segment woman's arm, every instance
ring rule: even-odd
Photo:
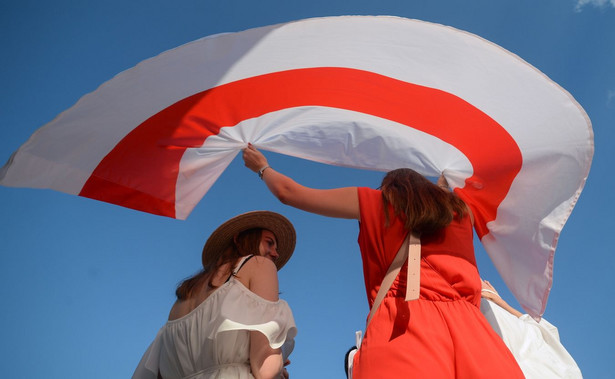
[[[269,259],[260,256],[256,256],[245,264],[238,279],[255,294],[266,300],[275,301],[279,299],[279,288],[276,265]],[[250,363],[253,376],[257,379],[279,378],[283,368],[283,361],[281,349],[272,349],[267,338],[262,332],[252,331],[250,334]]]
[[[266,379],[281,378],[283,367],[283,361],[281,349],[272,349],[266,336],[259,332],[254,331],[250,333],[250,362],[252,375],[257,379]]]
[[[493,286],[489,282],[485,280],[481,280],[482,284],[481,297],[485,298],[493,302],[510,313],[517,317],[521,317],[523,314],[511,306],[505,301],[501,298]]]
[[[251,145],[242,151],[245,165],[252,171],[257,173],[261,172],[262,178],[271,192],[275,196],[283,203],[305,211],[331,217],[354,219],[360,220],[358,195],[356,187],[348,187],[322,190],[307,187],[299,184],[287,176],[280,173],[268,166],[268,162],[264,155]]]

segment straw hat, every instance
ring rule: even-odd
[[[293,252],[296,241],[296,234],[293,226],[287,218],[277,213],[269,211],[253,211],[239,215],[228,220],[217,228],[209,237],[203,249],[202,260],[203,266],[205,267],[215,264],[227,247],[231,245],[234,236],[243,231],[254,228],[260,228],[270,230],[276,236],[277,242],[277,251],[279,256],[275,263],[279,271],[290,258]]]

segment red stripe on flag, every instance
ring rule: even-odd
[[[303,106],[326,106],[360,112],[395,121],[434,136],[454,146],[466,156],[473,166],[474,175],[467,179],[465,188],[456,191],[472,208],[475,214],[477,231],[480,237],[487,232],[486,223],[495,219],[498,206],[505,197],[522,164],[521,152],[512,137],[496,122],[487,115],[461,98],[443,91],[397,80],[374,73],[353,69],[328,67],[291,70],[253,77],[222,85],[183,99],[153,116],[134,129],[102,160],[82,189],[79,195],[165,216],[175,217],[175,188],[181,157],[187,148],[200,147],[209,136],[217,134],[221,127],[235,125],[244,120],[287,108]]]

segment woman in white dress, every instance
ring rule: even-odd
[[[142,358],[132,379],[182,378],[199,379],[230,378],[288,378],[288,373],[283,366],[294,345],[294,338],[297,332],[292,313],[287,303],[279,298],[277,271],[288,261],[294,249],[296,237],[292,224],[282,215],[267,211],[256,211],[243,214],[228,220],[214,231],[205,244],[202,257],[203,269],[195,275],[183,281],[176,290],[177,300],[171,309],[167,323],[162,327]]]

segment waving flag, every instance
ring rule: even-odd
[[[532,315],[542,315],[551,285],[553,257],[559,234],[573,208],[588,174],[593,153],[592,125],[584,111],[567,92],[517,56],[477,36],[442,25],[394,17],[349,16],[311,19],[203,38],[148,59],[108,81],[35,133],[12,157],[0,173],[1,185],[48,188],[184,220],[240,150],[250,141],[258,148],[329,164],[383,171],[407,166],[431,177],[443,172],[457,193],[470,205],[475,216],[477,233],[499,272],[522,306]]]

